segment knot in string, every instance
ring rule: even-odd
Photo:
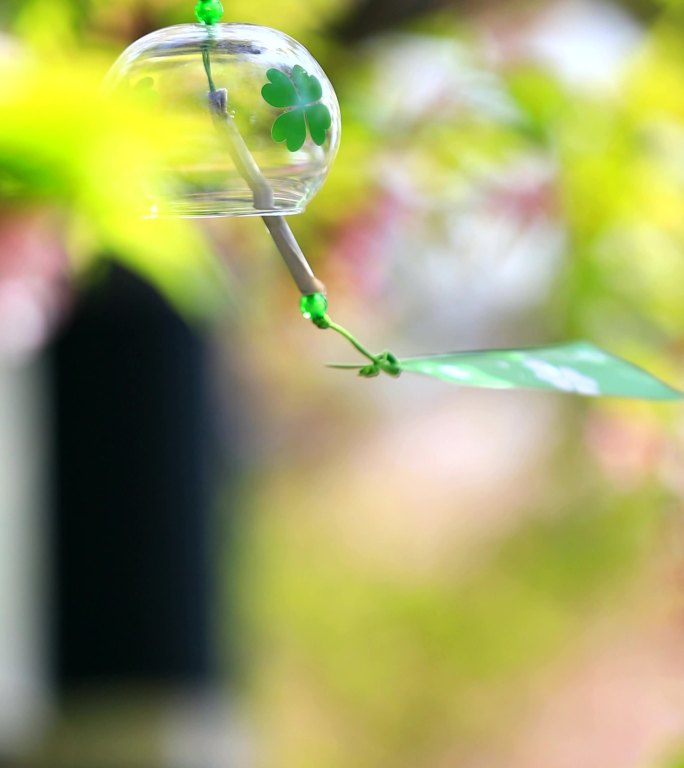
[[[363,346],[359,340],[354,337],[352,333],[342,326],[332,321],[327,313],[328,303],[326,296],[321,293],[313,293],[302,296],[300,303],[301,312],[305,319],[309,319],[319,328],[324,330],[331,329],[344,337],[370,362],[363,366],[350,366],[358,369],[359,375],[366,378],[378,376],[382,372],[394,377],[400,376],[401,366],[395,355],[388,351],[375,355]]]
[[[199,0],[195,8],[195,16],[199,22],[208,26],[216,24],[223,16],[224,10],[222,3],[218,0]]]

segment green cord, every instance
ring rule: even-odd
[[[300,309],[305,319],[309,319],[320,329],[331,329],[343,337],[354,346],[357,351],[369,360],[370,364],[363,366],[350,366],[358,369],[360,375],[367,378],[376,376],[383,372],[395,377],[401,374],[401,367],[399,361],[391,352],[387,351],[377,355],[372,354],[351,332],[331,319],[327,313],[328,304],[327,297],[321,293],[314,293],[302,296],[300,304]]]
[[[373,363],[378,363],[377,356],[373,355],[370,351],[365,348],[361,343],[352,333],[342,326],[334,322],[328,317],[328,325],[327,327],[333,330],[342,336],[352,344],[359,352]]]
[[[388,351],[375,355],[371,353],[346,329],[328,318],[328,327],[344,337],[363,355],[371,361],[369,365],[357,367],[359,375],[365,378],[369,378],[377,376],[382,372],[394,377],[398,377],[401,373],[401,365],[395,355]]]
[[[202,54],[204,67],[207,78],[210,91],[212,94],[216,92],[215,84],[212,76],[210,55],[209,46],[209,40],[202,45]]]

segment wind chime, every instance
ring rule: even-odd
[[[405,372],[420,373],[465,386],[554,390],[590,396],[616,396],[660,400],[681,399],[682,394],[636,366],[584,341],[533,348],[471,351],[399,359],[388,350],[374,355],[349,331],[331,319],[324,285],[314,274],[288,224],[286,216],[302,212],[324,182],[334,160],[341,139],[341,115],[334,89],[319,64],[303,46],[280,31],[257,25],[219,22],[224,10],[219,0],[199,0],[195,10],[197,22],[158,30],[133,43],[116,62],[109,77],[112,86],[147,94],[161,113],[197,116],[187,135],[178,136],[178,163],[165,170],[165,184],[152,192],[149,215],[190,217],[261,216],[301,295],[301,314],[320,329],[335,331],[349,341],[366,360],[363,364],[332,366],[353,369],[366,379],[384,373],[396,378]]]

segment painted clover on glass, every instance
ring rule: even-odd
[[[262,96],[270,106],[288,109],[275,120],[272,129],[272,137],[277,142],[285,142],[289,152],[295,152],[302,148],[306,140],[307,128],[315,145],[322,146],[325,142],[327,134],[332,124],[332,118],[329,109],[321,102],[323,92],[320,81],[313,75],[308,74],[301,65],[295,65],[292,70],[290,76],[275,68],[269,69],[267,75],[269,82],[262,89]]]

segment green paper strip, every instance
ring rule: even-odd
[[[684,395],[640,368],[589,343],[580,341],[561,345],[522,349],[491,350],[451,353],[405,359],[400,361],[402,371],[419,373],[466,386],[490,388],[525,388],[558,391],[587,396],[611,396],[655,400],[681,400]]]

